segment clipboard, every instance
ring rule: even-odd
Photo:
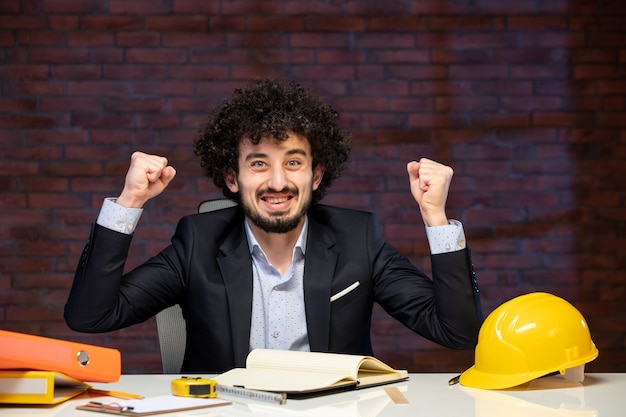
[[[176,412],[231,405],[231,401],[218,398],[206,398],[182,397],[171,395],[160,395],[162,396],[149,397],[142,399],[121,400],[107,403],[92,401],[76,407],[79,410],[124,416],[148,416],[152,415]]]

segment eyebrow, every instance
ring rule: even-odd
[[[268,157],[268,155],[264,153],[258,152],[253,152],[245,156],[245,161],[248,161],[252,159],[260,158],[264,158]],[[292,149],[286,152],[286,155],[298,155],[307,156],[307,154],[305,150],[300,148],[295,148],[297,149]]]

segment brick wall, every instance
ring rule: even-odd
[[[314,85],[343,114],[343,123],[354,131],[355,146],[349,170],[333,189],[325,202],[370,210],[379,214],[390,242],[428,271],[428,248],[418,211],[408,191],[405,162],[425,155],[449,164],[456,170],[448,203],[450,216],[463,220],[481,285],[485,313],[514,296],[531,291],[549,291],[574,303],[587,319],[601,356],[587,368],[594,371],[626,371],[626,161],[626,2],[571,0],[342,1],[110,0],[3,0],[0,5],[0,315],[1,328],[115,347],[123,352],[124,373],[161,371],[154,320],[110,334],[88,335],[71,332],[62,321],[62,310],[80,252],[104,196],[118,195],[132,150],[168,155],[179,176],[163,195],[149,203],[134,241],[129,268],[166,245],[179,216],[194,212],[200,200],[220,195],[202,175],[190,145],[201,118],[234,88],[252,76],[278,76]],[[409,333],[377,309],[372,327],[377,357],[414,371],[459,371],[471,365],[474,353],[448,351]]]

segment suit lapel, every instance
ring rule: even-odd
[[[230,322],[232,335],[233,353],[236,366],[244,367],[249,348],[249,343],[251,320],[252,298],[252,268],[247,240],[242,221],[239,226],[227,237],[220,249],[224,256],[217,259],[227,293]]]
[[[327,228],[313,219],[309,215],[309,227],[305,258],[304,285],[304,291],[307,325],[310,347],[312,351],[328,351],[329,347],[330,313],[330,306],[331,286],[338,255],[334,247],[335,243]]]

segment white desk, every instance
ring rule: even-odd
[[[395,405],[381,387],[332,394],[302,400],[290,399],[283,405],[223,396],[233,401],[233,405],[167,414],[163,416],[232,416],[241,417],[258,416],[271,417],[275,416],[338,417],[417,417],[421,416],[430,417],[440,416],[451,417],[515,417],[519,416],[546,417],[622,417],[626,415],[626,374],[597,373],[588,374],[582,384],[564,380],[559,377],[542,378],[515,390],[488,391],[468,388],[460,385],[449,386],[448,381],[454,374],[410,374],[410,380],[390,385],[399,388],[409,401],[408,405]],[[97,388],[136,393],[146,396],[169,394],[171,381],[176,375],[124,375],[118,382],[110,384],[92,384]],[[98,417],[106,414],[76,410],[75,406],[86,403],[86,398],[79,398],[52,407],[0,406],[0,416],[59,417]],[[115,401],[115,398],[97,397],[98,401]]]

